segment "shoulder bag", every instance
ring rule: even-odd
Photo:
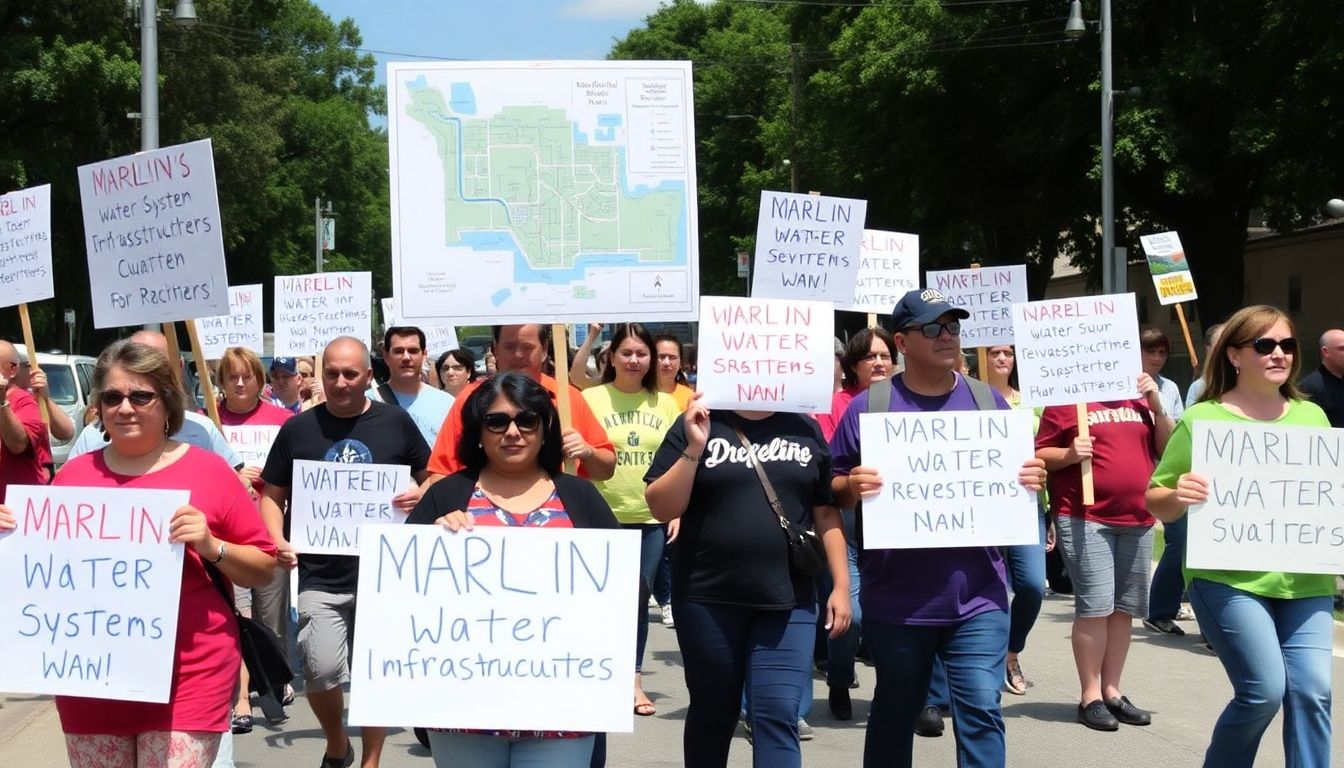
[[[782,505],[760,461],[751,455],[752,445],[739,426],[734,426],[734,430],[741,442],[748,452],[748,460],[755,470],[771,508],[774,512],[783,531],[789,548],[789,561],[792,572],[797,576],[804,579],[810,579],[821,573],[826,565],[826,555],[822,542],[815,532],[790,521],[783,513]]]
[[[285,695],[284,687],[294,679],[285,645],[267,626],[241,614],[236,608],[229,583],[215,566],[202,560],[212,582],[232,612],[238,624],[242,659],[248,671],[250,680],[249,688],[258,694],[260,707],[269,721],[278,722],[286,718],[282,702]]]

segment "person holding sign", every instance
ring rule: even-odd
[[[674,421],[644,478],[649,510],[661,522],[682,521],[672,572],[672,599],[690,701],[683,740],[685,766],[725,767],[746,684],[749,694],[754,766],[784,768],[801,765],[798,714],[812,662],[817,616],[814,575],[795,568],[790,552],[791,531],[814,528],[823,542],[834,588],[825,601],[826,625],[832,637],[843,635],[850,623],[850,592],[844,538],[830,488],[830,455],[816,422],[798,413],[749,411],[709,411],[697,395],[687,412]]]
[[[1251,768],[1263,735],[1281,707],[1285,710],[1283,740],[1287,765],[1326,766],[1331,764],[1331,686],[1334,574],[1204,570],[1191,568],[1186,571],[1191,602],[1203,633],[1224,666],[1235,695],[1215,724],[1203,764],[1209,768]],[[1205,367],[1203,398],[1184,413],[1156,468],[1146,495],[1148,509],[1162,522],[1179,520],[1189,508],[1209,501],[1210,486],[1206,477],[1192,471],[1192,425],[1199,420],[1248,423],[1267,422],[1282,426],[1329,427],[1329,420],[1318,405],[1304,400],[1294,383],[1301,366],[1293,324],[1287,313],[1259,304],[1239,310],[1225,324]]]
[[[61,697],[56,699],[72,768],[129,768],[156,765],[208,768],[214,759],[225,729],[241,662],[237,623],[206,570],[208,563],[239,587],[266,585],[275,567],[274,546],[250,499],[231,468],[216,455],[168,437],[181,429],[186,401],[173,366],[161,351],[143,344],[121,340],[104,350],[96,365],[92,382],[101,424],[109,442],[104,449],[71,460],[56,474],[55,486],[98,488],[189,489],[191,502],[176,511],[169,525],[170,540],[187,545],[180,594],[171,701],[163,704]]]
[[[572,528],[618,528],[617,520],[603,496],[588,482],[562,473],[563,449],[558,413],[546,389],[530,377],[508,371],[484,382],[462,401],[462,429],[457,452],[464,468],[429,487],[406,521],[410,524],[437,524],[455,532],[481,526]],[[558,768],[587,768],[594,753],[595,735],[587,732],[487,730],[430,730],[429,738],[436,767],[443,768],[466,765],[478,768],[502,768],[543,765]]]
[[[41,415],[37,400],[21,386],[19,353],[13,344],[7,341],[0,341],[0,501],[3,501],[5,489],[10,485],[41,485],[48,481],[47,467],[52,463],[49,433]]]
[[[877,668],[877,682],[865,738],[864,767],[912,766],[915,726],[928,709],[927,697],[936,659],[942,661],[949,683],[959,766],[1003,766],[1006,760],[1005,728],[999,704],[1009,631],[1008,602],[1002,553],[997,547],[959,547],[934,549],[862,550],[859,556],[864,637]],[[916,412],[1008,409],[1008,404],[988,387],[960,375],[960,321],[970,316],[935,289],[907,291],[893,311],[896,344],[905,361],[904,372],[857,395],[846,411],[830,443],[835,459],[832,488],[841,507],[855,507],[861,497],[875,497],[888,483],[875,468],[861,464],[859,415],[868,412]],[[1032,457],[1016,472],[1016,480],[1028,490],[1038,491],[1044,481],[1043,463]],[[872,403],[875,392],[888,403]]]

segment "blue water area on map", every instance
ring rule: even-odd
[[[449,106],[454,112],[465,115],[476,115],[476,104],[472,87],[470,83],[462,82],[451,83]]]
[[[597,116],[597,121],[599,126],[610,127],[619,127],[622,123],[622,115],[618,114],[602,114]]]
[[[587,134],[579,130],[577,123],[573,123],[572,126],[572,134],[573,142],[577,145],[585,145],[588,143]]]
[[[511,295],[511,290],[506,288],[507,289],[502,289],[492,294],[490,299],[493,307],[498,307],[504,303]]]
[[[406,85],[409,90],[416,91],[421,91],[428,90],[428,85],[426,77],[423,74],[418,76],[413,80],[406,81]]]

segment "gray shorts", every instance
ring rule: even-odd
[[[349,660],[352,654],[356,597],[352,594],[339,594],[308,590],[300,593],[298,603],[299,624],[298,633],[298,652],[303,664],[306,687],[311,691],[324,691],[339,687],[350,681]]]
[[[1147,616],[1152,559],[1153,535],[1152,526],[1126,526],[1110,525],[1068,516],[1061,516],[1055,524],[1063,557],[1073,583],[1076,618],[1106,617],[1118,611],[1137,617]]]

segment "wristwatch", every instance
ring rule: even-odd
[[[211,564],[218,564],[226,557],[227,551],[227,544],[221,540],[219,547],[219,551],[218,556],[211,560]]]

